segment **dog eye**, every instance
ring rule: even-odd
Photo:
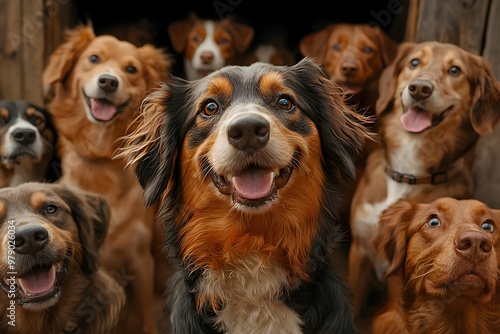
[[[287,111],[291,110],[293,106],[293,104],[288,97],[280,97],[277,102],[277,107],[280,109]]]
[[[35,115],[30,115],[28,119],[30,123],[36,126],[37,127],[43,126],[44,122],[44,118],[43,120],[42,117]]]
[[[417,58],[415,58],[411,60],[409,66],[412,69],[416,68],[420,63],[420,60]]]
[[[195,44],[196,42],[196,44],[201,42],[201,37],[198,35],[194,35],[192,39]]]
[[[372,53],[373,51],[373,49],[371,47],[367,46],[366,45],[363,49],[364,52],[367,53]]]
[[[218,40],[218,44],[223,45],[227,43],[228,41],[228,39],[224,37],[222,37]]]
[[[436,217],[431,217],[428,222],[428,226],[431,227],[436,227],[440,225],[441,224],[439,219]]]
[[[137,68],[134,66],[129,66],[126,68],[126,72],[130,73],[131,74],[135,74],[137,72]]]
[[[456,76],[456,77],[460,76],[461,72],[462,73],[461,69],[457,66],[452,66],[451,68],[450,66],[449,72],[452,76]]]
[[[92,63],[98,63],[99,61],[99,57],[97,55],[93,55],[89,57],[89,61]]]
[[[487,220],[488,221],[483,222],[481,226],[482,229],[489,232],[493,232],[495,231],[495,227],[493,223],[491,221]]]
[[[58,209],[57,206],[53,205],[50,204],[45,207],[45,212],[49,214],[54,214],[57,210]]]
[[[340,51],[342,48],[340,44],[338,43],[337,43],[333,45],[332,49],[336,51]]]
[[[219,110],[219,105],[214,101],[209,101],[203,106],[202,111],[202,113],[207,116],[212,116],[218,112]]]

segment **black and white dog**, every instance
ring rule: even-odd
[[[57,139],[57,134],[53,126],[48,112],[43,108],[30,103],[24,100],[0,100],[0,187],[15,186],[29,181],[48,182],[54,181],[60,176],[55,147]]]

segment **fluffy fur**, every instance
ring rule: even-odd
[[[165,245],[170,256],[176,263],[177,271],[167,283],[167,308],[170,319],[170,333],[182,334],[195,333],[350,333],[354,332],[348,287],[328,262],[329,252],[341,237],[336,220],[344,178],[354,176],[353,161],[367,136],[358,115],[345,105],[338,90],[321,68],[307,58],[292,67],[282,67],[258,62],[250,66],[228,66],[198,81],[190,82],[175,78],[144,100],[140,126],[128,139],[121,155],[128,156],[144,189],[145,202],[148,206],[161,199],[161,214],[165,227]]]
[[[103,265],[123,276],[122,283],[127,284],[128,304],[120,324],[125,332],[142,333],[153,333],[157,332],[154,311],[154,291],[155,267],[154,255],[158,255],[159,244],[155,244],[155,208],[145,209],[142,200],[142,190],[132,170],[125,168],[125,160],[114,158],[115,150],[121,145],[120,138],[134,130],[139,107],[144,97],[168,77],[171,64],[169,56],[162,50],[147,44],[139,48],[126,41],[121,41],[110,35],[96,36],[90,26],[80,26],[69,31],[66,40],[53,53],[44,72],[43,79],[46,86],[47,108],[52,115],[60,136],[58,149],[62,162],[62,172],[61,183],[72,184],[101,195],[108,201],[112,212],[110,230],[101,250]]]
[[[0,215],[1,219],[0,232],[0,285],[4,291],[0,291],[0,332],[5,333],[30,333],[35,334],[58,333],[68,333],[107,334],[114,333],[120,312],[125,303],[125,294],[122,286],[106,271],[99,266],[99,248],[105,237],[109,224],[110,213],[108,204],[102,197],[71,187],[54,184],[28,182],[16,187],[4,188],[0,190]]]
[[[351,232],[353,237],[349,257],[349,281],[355,292],[355,312],[359,316],[367,305],[370,294],[379,282],[384,283],[384,274],[388,264],[378,257],[371,241],[377,230],[379,216],[382,211],[402,198],[426,202],[445,196],[461,199],[473,197],[474,189],[470,166],[468,159],[479,137],[490,133],[500,117],[500,92],[498,84],[492,75],[489,66],[483,58],[466,51],[454,45],[436,42],[406,43],[399,46],[398,53],[393,63],[385,69],[380,79],[380,94],[376,108],[380,124],[380,139],[383,147],[373,152],[368,158],[366,171],[360,180],[353,198],[351,214]]]
[[[0,100],[0,187],[16,186],[22,183],[33,181],[42,182],[42,181],[53,182],[60,176],[60,167],[56,152],[57,133],[54,127],[49,113],[43,108],[22,100]]]
[[[374,243],[381,256],[388,259],[390,266],[386,274],[392,295],[398,296],[390,307],[375,318],[371,333],[376,334],[393,334],[427,333],[431,334],[458,333],[497,333],[500,326],[500,280],[499,276],[500,256],[500,239],[498,227],[500,226],[500,210],[494,210],[477,200],[457,200],[446,196],[427,204],[403,200],[383,211]]]

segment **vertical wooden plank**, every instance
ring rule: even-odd
[[[22,84],[21,61],[20,57],[21,51],[21,44],[19,39],[20,33],[20,23],[22,3],[17,0],[0,0],[0,27],[1,31],[0,36],[0,73],[3,73],[0,77],[0,98],[9,99],[19,99],[22,95]]]
[[[484,40],[483,38],[485,30],[488,9],[490,0],[420,0],[419,11],[416,34],[415,38],[416,42],[431,40],[455,44],[477,54],[481,54]]]
[[[485,38],[485,43],[482,55],[492,64],[493,68],[494,75],[498,81],[500,78],[500,1],[493,0],[490,7],[489,11],[488,24],[486,31]]]
[[[418,17],[419,5],[419,0],[410,0],[408,5],[409,5],[405,30],[405,36],[404,41],[409,42],[414,42],[415,40],[416,30]]]

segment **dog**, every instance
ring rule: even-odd
[[[322,69],[310,59],[305,58],[293,66],[276,66],[266,63],[255,63],[250,66],[227,66],[199,80],[191,81],[175,78],[146,98],[143,104],[139,127],[129,136],[119,155],[127,157],[144,189],[144,199],[147,206],[160,201],[160,215],[165,225],[165,246],[177,269],[167,283],[167,313],[170,318],[170,333],[343,333],[354,332],[348,286],[328,261],[329,253],[341,237],[335,219],[345,177],[354,177],[353,160],[369,134],[358,119],[358,115],[345,104],[336,88]]]
[[[251,26],[243,22],[240,22],[232,16],[228,16],[219,21],[209,19],[201,18],[194,12],[190,12],[187,18],[169,23],[167,28],[168,34],[173,50],[183,56],[184,71],[183,76],[189,80],[194,80],[199,79],[205,76],[209,73],[219,69],[227,65],[240,64],[240,59],[247,50],[250,45],[256,30]]]
[[[78,188],[54,183],[27,182],[15,187],[7,187],[0,189],[0,214],[2,218],[0,232],[0,286],[3,290],[0,294],[1,315],[0,326],[0,333],[31,333],[36,334],[59,333],[73,333],[106,334],[114,333],[120,312],[125,304],[125,294],[123,288],[114,277],[100,266],[98,252],[108,230],[110,214],[109,206],[103,198],[92,193],[85,192]]]
[[[59,176],[58,174],[60,170],[56,151],[57,133],[52,123],[50,115],[45,109],[24,100],[0,100],[0,188],[18,185],[22,183],[33,181],[40,182],[54,182]]]
[[[423,203],[407,200],[402,200],[387,209],[382,213],[377,233],[373,242],[382,257],[387,258],[390,265],[386,274],[389,281],[394,280],[401,283],[392,285],[398,289],[392,293],[399,297],[396,303],[375,318],[372,327],[372,334],[406,333],[497,333],[500,326],[500,281],[499,277],[500,257],[500,239],[497,229],[500,223],[500,210],[491,209],[482,202],[474,199],[460,200],[449,197],[442,197],[430,203]]]
[[[128,302],[120,325],[125,333],[156,333],[157,322],[154,318],[155,262],[159,270],[163,265],[164,260],[154,258],[161,255],[160,238],[156,232],[156,213],[153,208],[145,209],[142,200],[142,190],[133,171],[125,169],[126,161],[114,158],[115,151],[121,146],[120,138],[133,130],[135,126],[134,122],[143,98],[170,75],[171,57],[163,50],[149,44],[139,47],[110,35],[96,36],[91,26],[81,25],[68,31],[67,38],[51,55],[43,74],[47,109],[51,113],[59,134],[59,151],[62,164],[62,174],[59,183],[72,184],[102,196],[109,202],[111,214],[110,230],[101,249],[102,262],[107,269],[120,272],[127,287]]]
[[[372,152],[367,160],[366,172],[361,176],[352,200],[350,224],[352,239],[349,255],[349,269],[348,280],[354,291],[354,311],[357,318],[370,315],[370,305],[378,303],[369,301],[371,296],[378,296],[373,291],[382,290],[382,298],[385,283],[384,276],[388,263],[379,257],[371,241],[377,230],[379,216],[382,211],[402,198],[425,202],[446,196],[462,199],[473,198],[474,187],[469,158],[479,137],[490,133],[500,117],[500,88],[484,58],[452,44],[431,41],[419,43],[404,43],[399,46],[396,58],[383,72],[380,79],[380,95],[376,103],[376,110],[379,123],[379,136],[382,147]]]
[[[312,57],[327,70],[332,80],[340,86],[348,102],[360,112],[370,116],[375,116],[375,103],[378,97],[378,81],[382,72],[392,61],[396,54],[398,44],[392,39],[379,27],[365,24],[341,23],[329,24],[317,31],[308,34],[300,40],[299,47],[302,55]]]

